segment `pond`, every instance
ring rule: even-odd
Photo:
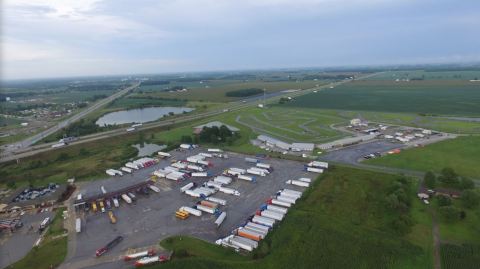
[[[184,112],[191,112],[194,108],[180,107],[151,107],[149,108],[135,109],[118,111],[109,113],[99,118],[96,122],[98,126],[123,124],[130,123],[143,123],[157,120],[168,114],[172,113],[176,114],[180,114]]]
[[[161,145],[144,143],[143,146],[143,148],[141,144],[137,144],[133,145],[132,146],[139,150],[138,151],[137,157],[141,157],[148,156],[158,151],[160,151],[166,148],[168,146],[164,145]]]

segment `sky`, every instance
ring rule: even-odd
[[[480,1],[476,0],[227,0],[137,0],[133,1],[115,0],[2,0],[1,5],[1,80],[11,79],[124,74],[148,74],[181,72],[342,66],[480,62]]]

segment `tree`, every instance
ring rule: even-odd
[[[480,203],[480,195],[477,191],[473,190],[465,190],[462,194],[461,199],[463,206],[467,208],[473,208],[477,207]]]
[[[15,181],[12,180],[7,182],[7,187],[11,189],[13,189],[17,186],[16,185]]]
[[[461,178],[460,181],[460,185],[461,189],[473,189],[475,186],[473,180],[472,180],[468,178]]]
[[[439,210],[445,221],[452,223],[458,221],[460,218],[460,210],[453,206],[442,206],[444,207],[440,207]]]
[[[438,199],[438,205],[441,206],[448,206],[452,204],[451,199],[448,197],[443,195],[439,195],[437,199]]]
[[[454,169],[447,167],[445,168],[443,168],[441,172],[441,177],[440,175],[439,180],[449,185],[455,185],[459,183],[458,178],[458,176],[454,170]]]
[[[424,179],[424,184],[427,188],[432,189],[434,189],[436,184],[436,177],[434,173],[430,171],[429,171],[425,174]]]
[[[193,141],[191,136],[187,135],[183,135],[181,138],[181,142],[184,143],[191,144]]]

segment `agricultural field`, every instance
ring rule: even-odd
[[[195,86],[192,85],[187,91],[173,92],[168,92],[164,91],[164,85],[158,85],[158,87],[150,86],[145,86],[148,88],[141,86],[137,92],[137,96],[145,96],[198,101],[223,102],[235,101],[242,98],[230,97],[226,96],[227,92],[231,91],[256,88],[257,89],[266,89],[266,93],[271,93],[284,90],[301,89],[306,89],[315,87],[317,85],[325,84],[325,81],[306,80],[304,81],[253,81],[216,81],[199,83]]]
[[[480,168],[478,164],[480,163],[480,136],[463,136],[452,140],[448,140],[440,142],[423,147],[414,148],[403,151],[399,154],[385,156],[381,158],[371,159],[364,163],[392,167],[422,171],[430,171],[439,172],[446,167],[451,167],[461,176],[476,178],[480,178]]]
[[[352,111],[364,111],[406,113],[412,113],[424,115],[440,115],[451,116],[458,115],[474,117],[480,115],[480,83],[456,80],[433,80],[400,82],[380,80],[358,80],[344,84],[333,89],[328,89],[299,97],[285,105],[292,107],[302,107],[328,109],[334,109]]]
[[[400,80],[404,79],[415,80],[469,80],[480,79],[480,70],[417,70],[399,70],[395,71],[389,71],[383,72],[367,79],[372,80],[394,80],[398,79]]]
[[[397,218],[397,213],[384,204],[385,196],[396,183],[396,176],[342,167],[336,167],[318,179],[302,199],[289,212],[282,224],[269,234],[254,253],[245,257],[199,240],[183,237],[174,237],[162,241],[161,245],[175,252],[173,260],[156,268],[236,268],[433,268],[432,250],[431,220],[421,203],[413,203],[410,214],[414,221],[411,231],[405,235],[398,235],[391,228],[391,222]],[[413,192],[407,195],[415,196]]]

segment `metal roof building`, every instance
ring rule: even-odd
[[[256,138],[259,140],[265,143],[269,146],[273,147],[273,146],[286,150],[291,150],[289,149],[293,146],[290,144],[286,143],[282,141],[265,135],[260,135]]]
[[[341,147],[351,145],[365,141],[367,141],[373,139],[378,135],[375,134],[370,134],[366,135],[360,136],[345,138],[341,139],[327,143],[321,144],[317,147],[323,150],[329,149],[337,147]]]
[[[315,144],[311,143],[292,143],[291,148],[294,151],[313,151],[315,146]]]

